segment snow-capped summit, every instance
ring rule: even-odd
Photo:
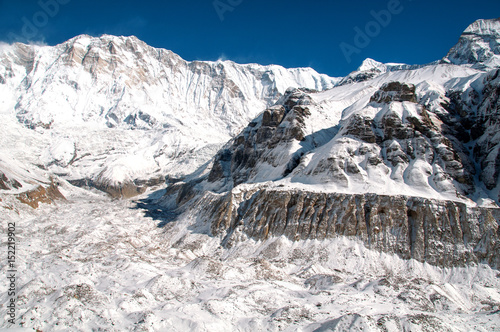
[[[431,63],[426,65],[411,65],[400,63],[382,63],[370,58],[366,58],[358,68],[358,69],[352,72],[345,77],[341,79],[338,85],[343,85],[368,80],[385,73],[395,71],[415,69],[421,68],[435,63]]]
[[[495,19],[480,19],[474,22],[466,28],[463,34],[466,35],[468,34],[482,36],[493,36],[500,37],[500,17]]]
[[[476,21],[467,27],[460,37],[458,43],[452,48],[444,59],[444,61],[459,65],[467,64],[477,68],[485,68],[483,67],[495,68],[500,67],[500,18],[495,19],[481,19]]]
[[[232,137],[263,109],[271,105],[282,96],[288,87],[324,90],[335,86],[339,79],[320,74],[310,68],[287,69],[277,65],[239,64],[229,61],[186,61],[171,51],[152,47],[135,37],[104,35],[100,37],[81,35],[55,46],[40,46],[19,44],[3,45],[0,52],[0,112],[12,114],[28,128],[53,136],[49,145],[40,154],[40,162],[50,170],[76,183],[90,183],[105,188],[130,182],[145,181],[151,178],[162,178],[164,174],[179,176],[190,173],[209,159],[219,146]],[[66,147],[71,158],[64,166],[52,155],[56,145]]]
[[[377,70],[381,72],[385,72],[387,68],[386,65],[370,58],[366,58],[358,68],[357,71],[362,71]]]
[[[104,35],[98,38],[82,35],[54,47],[40,47],[17,44],[12,46],[10,52],[4,52],[0,75],[4,77],[17,77],[23,79],[24,85],[14,87],[20,90],[15,110],[20,120],[30,127],[66,125],[68,121],[75,123],[93,123],[110,127],[149,128],[175,125],[171,119],[181,110],[189,113],[189,120],[199,117],[199,108],[206,111],[199,120],[212,119],[218,130],[228,133],[245,124],[249,119],[245,115],[274,101],[290,86],[322,90],[333,87],[338,80],[317,73],[310,68],[288,70],[280,66],[240,65],[230,61],[204,62],[199,61],[187,62],[171,51],[153,48],[133,36],[129,37]],[[238,113],[222,116],[229,108]],[[17,72],[13,65],[19,65]],[[83,98],[89,95],[93,98]]]

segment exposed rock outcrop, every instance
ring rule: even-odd
[[[304,125],[304,118],[310,115],[308,107],[312,102],[311,98],[299,89],[288,90],[283,100],[283,105],[278,105],[268,108],[257,118],[253,121],[235,138],[223,149],[217,153],[210,173],[208,177],[208,182],[221,182],[221,188],[229,188],[245,182],[257,174],[259,170],[257,165],[267,164],[273,167],[283,166],[282,158],[293,159],[289,154],[284,156],[276,149],[278,145],[284,146],[293,141],[299,142],[305,140]],[[289,169],[285,168],[276,174],[280,178],[284,172],[289,172]]]
[[[15,195],[18,200],[22,203],[26,204],[35,209],[38,208],[40,203],[52,204],[56,200],[64,200],[66,199],[59,190],[56,184],[53,182],[47,187],[40,185],[35,189],[31,190]]]
[[[134,197],[143,193],[150,187],[158,185],[165,182],[165,178],[161,176],[157,176],[148,180],[137,180],[128,182],[118,183],[112,183],[100,181],[94,181],[86,179],[74,180],[70,180],[69,182],[74,185],[80,187],[95,188],[104,192],[108,194],[114,198],[129,198]]]
[[[370,102],[387,103],[394,101],[398,101],[400,102],[407,101],[417,103],[417,98],[415,92],[415,86],[398,82],[390,82],[385,84],[371,97]]]
[[[108,185],[102,184],[96,184],[96,188],[107,193],[114,198],[129,198],[134,197],[141,194],[145,192],[147,188],[143,186],[138,186],[133,183],[125,183],[123,184]]]
[[[477,109],[477,115],[476,120],[471,130],[475,131],[474,136],[481,134],[474,146],[473,154],[476,160],[481,166],[481,170],[480,178],[485,184],[487,188],[491,190],[498,187],[500,171],[500,138],[498,134],[500,130],[500,70],[496,70],[487,77],[484,88],[482,92],[483,97],[480,102]]]
[[[477,91],[470,88],[464,91],[450,91],[447,95],[449,101],[442,105],[448,113],[438,113],[439,119],[444,122],[443,134],[448,138],[448,142],[455,146],[455,153],[460,155],[460,159],[467,162],[465,170],[469,172],[469,178],[476,173],[474,165],[478,165],[479,178],[488,190],[496,191],[499,185],[500,165],[500,138],[498,134],[500,130],[500,69],[490,71],[484,78],[479,79],[481,89]],[[465,143],[473,146],[472,153],[465,148]]]
[[[467,150],[461,141],[452,136],[437,116],[425,106],[418,104],[414,85],[397,82],[390,82],[383,85],[371,96],[370,101],[364,108],[346,117],[340,124],[339,134],[329,143],[330,151],[314,156],[312,161],[300,167],[294,176],[308,176],[320,173],[326,164],[334,165],[335,170],[334,175],[337,185],[348,188],[351,181],[364,182],[370,180],[366,175],[369,171],[370,166],[377,166],[379,172],[389,174],[390,179],[413,186],[425,187],[429,189],[452,194],[467,195],[474,192],[474,177],[476,170]]]
[[[386,196],[374,194],[359,195],[332,193],[320,193],[296,190],[289,191],[257,188],[249,191],[234,190],[224,195],[205,194],[197,203],[205,207],[204,219],[211,223],[212,234],[225,234],[223,244],[230,245],[243,233],[252,238],[262,240],[270,237],[283,235],[292,240],[321,239],[338,236],[356,237],[365,243],[370,248],[396,254],[406,259],[411,258],[441,266],[460,266],[472,263],[487,263],[494,267],[500,267],[500,209],[494,209],[470,207],[463,203],[404,196]]]
[[[0,172],[0,190],[7,190],[14,189],[18,189],[22,187],[22,184],[18,181],[15,179],[11,179],[6,176],[3,172]]]
[[[201,210],[199,217],[210,224],[212,233],[221,235],[226,246],[248,237],[261,240],[282,235],[293,240],[321,239],[338,236],[356,237],[370,248],[441,266],[461,266],[473,263],[486,263],[500,268],[500,209],[468,206],[464,196],[474,192],[475,162],[465,148],[464,141],[453,136],[453,119],[457,113],[472,114],[466,104],[450,98],[446,109],[430,109],[428,105],[419,105],[415,85],[398,82],[391,82],[381,86],[373,95],[365,107],[342,120],[329,142],[321,146],[300,150],[303,154],[289,154],[285,148],[289,142],[301,143],[304,138],[303,129],[310,120],[309,99],[298,91],[291,93],[278,105],[268,109],[216,155],[211,171],[206,178],[202,176],[186,183],[178,183],[167,189],[167,196],[176,198],[172,208]],[[293,189],[294,181],[322,185],[331,183],[338,188],[347,188],[355,181],[364,185],[372,181],[387,182],[386,175],[398,185],[405,183],[411,188],[419,187],[445,193],[457,201],[398,195],[390,196],[379,193],[353,194],[308,191],[303,189]],[[275,167],[274,177],[263,178],[268,181],[287,178],[292,184],[287,190],[265,185],[237,185],[251,182],[252,176],[261,170],[264,163]],[[488,124],[494,124],[499,115],[490,110],[498,98],[490,91],[482,102],[484,115],[478,111],[477,122],[491,114]],[[493,128],[489,136],[484,136],[485,142],[495,142]],[[453,103],[463,104],[463,111],[455,111]],[[485,155],[496,152],[489,150],[479,153]],[[286,172],[281,168],[288,161]],[[485,89],[495,90],[495,85]],[[485,143],[481,147],[493,147]]]

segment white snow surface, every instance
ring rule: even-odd
[[[360,67],[358,67],[357,71],[361,71],[378,70],[382,72],[385,72],[387,68],[386,69],[386,65],[382,63],[377,61],[370,58],[366,58],[362,63]]]
[[[202,225],[188,215],[161,228],[156,225],[169,220],[152,218],[136,202],[129,200],[112,200],[102,195],[65,185],[60,189],[69,201],[59,201],[56,206],[43,204],[38,210],[22,207],[2,211],[5,221],[16,222],[16,257],[18,300],[16,326],[47,331],[89,331],[94,330],[125,331],[379,331],[382,327],[389,331],[492,331],[500,329],[500,280],[498,272],[485,265],[445,269],[368,250],[359,242],[344,237],[323,241],[292,241],[277,237],[264,242],[246,240],[229,249],[220,248],[220,238],[207,235]],[[0,284],[0,302],[5,304],[8,298],[6,282]],[[5,276],[8,267],[5,260],[0,260],[0,268]],[[11,327],[2,313],[0,324],[3,328]],[[0,231],[5,234],[7,226],[2,222]]]
[[[47,136],[48,144],[39,153],[44,167],[70,180],[87,179],[116,183],[132,179],[146,180],[161,173],[176,177],[188,174],[210,159],[220,146],[236,134],[253,118],[274,102],[291,86],[322,90],[333,87],[339,79],[320,74],[309,68],[286,69],[278,65],[238,64],[231,61],[185,61],[171,51],[151,47],[134,37],[120,37],[105,35],[98,38],[82,35],[56,46],[42,46],[18,44],[4,45],[0,48],[0,81],[5,81],[0,87],[0,113],[15,117],[22,123]],[[139,165],[133,169],[124,168],[124,160],[137,160]]]

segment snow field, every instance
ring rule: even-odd
[[[347,238],[338,238],[326,241],[292,242],[283,238],[276,238],[261,242],[246,240],[229,249],[220,247],[220,238],[197,232],[202,228],[188,215],[161,228],[156,225],[163,220],[150,218],[144,205],[131,200],[112,200],[102,195],[65,186],[62,190],[69,200],[57,202],[57,206],[44,205],[38,210],[6,211],[7,220],[15,220],[18,232],[18,291],[19,325],[44,330],[65,330],[84,331],[102,329],[113,331],[187,331],[237,330],[242,331],[311,331],[334,326],[338,329],[348,323],[352,331],[357,326],[369,331],[378,331],[377,322],[390,331],[400,331],[402,325],[414,326],[409,331],[418,331],[423,323],[413,324],[418,317],[434,325],[437,331],[447,326],[454,331],[490,331],[500,328],[500,321],[495,313],[500,304],[500,274],[486,266],[448,269],[442,269],[414,261],[405,261],[395,256],[371,251],[358,242]],[[8,296],[3,282],[0,286],[0,299],[3,304]],[[0,326],[9,327],[2,315]],[[1,270],[6,271],[6,264],[2,261]]]

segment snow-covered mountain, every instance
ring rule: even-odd
[[[20,123],[40,134],[50,137],[48,146],[37,152],[40,166],[74,183],[89,183],[120,196],[134,195],[138,184],[169,175],[174,177],[188,174],[210,159],[218,147],[233,136],[264,108],[274,103],[290,86],[321,90],[333,87],[339,80],[315,72],[310,68],[285,69],[279,66],[263,66],[255,64],[240,65],[230,61],[205,62],[201,61],[187,62],[171,51],[151,47],[134,37],[118,37],[105,35],[99,38],[82,35],[54,47],[18,44],[2,46],[0,50],[0,75],[1,113],[15,115]]]
[[[460,37],[459,42],[452,48],[444,59],[444,61],[459,65],[468,65],[477,68],[485,69],[492,68],[498,68],[500,65],[500,18],[496,19],[484,20],[482,19],[478,20],[469,26]]]
[[[274,105],[252,120],[246,128],[219,150],[213,161],[186,181],[171,186],[164,198],[164,205],[180,213],[196,211],[200,205],[200,218],[211,225],[211,234],[222,234],[222,243],[226,245],[247,237],[264,240],[270,237],[284,235],[290,239],[322,239],[340,235],[355,236],[373,248],[441,265],[459,265],[472,262],[483,262],[498,267],[500,202],[499,111],[500,69],[438,62],[421,66],[385,65],[367,59],[355,75],[370,73],[357,80],[342,81],[334,88],[319,93],[292,88]]]
[[[357,69],[346,76],[339,81],[338,85],[342,85],[349,84],[371,79],[379,75],[392,71],[405,70],[409,70],[421,68],[426,65],[412,65],[396,63],[382,63],[377,61],[370,58],[366,58],[363,62]],[[432,64],[439,63],[437,61]]]
[[[272,103],[290,86],[322,90],[333,87],[337,80],[317,73],[310,68],[288,69],[277,66],[239,65],[229,61],[205,62],[198,61],[188,62],[171,52],[163,49],[155,49],[134,37],[117,37],[105,35],[99,38],[82,35],[54,47],[40,47],[17,44],[3,50],[3,77],[8,77],[16,89],[17,95],[15,110],[20,121],[33,129],[38,126],[56,128],[70,124],[83,124],[94,123],[100,126],[144,129],[180,126],[173,120],[179,112],[183,113],[184,126],[199,127],[199,121],[214,122],[215,130],[228,134],[236,130],[263,105]]]
[[[0,208],[6,221],[0,224],[0,233],[8,234],[8,223],[16,223],[18,325],[41,330],[65,330],[156,331],[160,330],[323,331],[494,331],[499,329],[500,287],[500,106],[499,20],[480,20],[469,26],[445,58],[426,65],[384,64],[369,58],[345,78],[331,78],[309,69],[285,69],[279,66],[241,65],[228,61],[185,61],[170,51],[152,48],[134,37],[80,36],[54,46],[0,45]],[[0,303],[9,302],[8,283],[0,283]],[[139,196],[117,201],[90,187],[96,187],[116,197]],[[0,269],[6,274],[10,267],[0,259]],[[0,327],[11,327],[4,318]]]
[[[242,183],[264,183],[269,181],[280,186],[304,186],[312,190],[352,193],[376,193],[394,195],[402,193],[413,196],[481,203],[498,201],[500,165],[496,160],[498,155],[498,107],[499,69],[495,68],[436,62],[426,65],[383,64],[368,58],[357,70],[341,80],[336,87],[322,92],[313,92],[292,88],[274,105],[250,122],[249,126],[234,138],[217,154],[211,167],[205,172],[209,189],[219,191],[230,190]],[[497,20],[479,20],[468,27],[450,54],[474,31],[483,35],[496,36],[500,28]],[[478,44],[468,44],[461,52],[476,48]],[[362,74],[362,79],[347,80]]]
[[[3,98],[1,111],[6,143],[2,148],[2,186],[7,192],[18,193],[66,179],[74,185],[95,187],[118,197],[136,196],[147,187],[190,175],[185,186],[192,189],[194,198],[206,192],[227,193],[241,185],[265,185],[270,188],[351,194],[401,195],[458,202],[492,208],[499,202],[498,115],[498,70],[495,66],[499,27],[498,20],[480,20],[470,25],[444,60],[425,65],[383,64],[369,58],[354,72],[343,78],[330,78],[309,68],[293,69],[253,64],[241,65],[228,61],[206,62],[198,61],[188,62],[168,50],[152,48],[134,37],[103,36],[99,38],[82,35],[56,46],[3,45],[0,54],[0,87]],[[466,63],[453,54],[468,55]]]

